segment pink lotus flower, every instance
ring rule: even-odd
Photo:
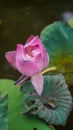
[[[22,78],[21,77],[18,81],[22,82],[23,81],[27,78],[26,77],[30,77],[31,77],[31,81],[34,87],[35,87],[36,91],[38,91],[38,94],[41,94],[42,90],[41,87],[41,82],[43,85],[43,80],[44,80],[42,75],[40,73],[43,69],[47,67],[49,63],[49,57],[47,52],[44,46],[38,36],[34,37],[32,34],[27,41],[25,45],[19,44],[17,44],[17,48],[16,51],[9,51],[5,53],[5,56],[10,65],[15,69],[16,69],[23,75]],[[40,93],[40,90],[38,90],[37,90],[38,88],[41,89],[41,91]],[[37,85],[38,81],[39,83],[39,86],[37,86],[38,84]],[[25,79],[24,76],[26,76]],[[36,80],[37,82],[36,84]]]

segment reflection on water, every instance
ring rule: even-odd
[[[53,1],[54,0],[45,0],[47,1],[43,0],[36,1],[36,3],[32,0],[31,0],[31,4],[29,0],[23,2],[22,0],[21,1],[19,0],[18,1],[16,0],[16,3],[13,2],[15,1],[9,1],[7,0],[7,2],[3,0],[1,0],[0,3],[0,78],[7,78],[16,79],[18,78],[20,74],[16,71],[11,68],[6,61],[4,57],[4,53],[9,50],[13,50],[16,48],[16,44],[19,43],[25,43],[26,39],[32,34],[37,35],[39,35],[42,29],[47,25],[55,21],[60,20],[65,20],[66,14],[65,12],[71,12],[72,14],[73,8],[72,6],[73,4],[66,1],[67,0],[62,0],[58,2],[57,0]],[[67,124],[66,127],[58,127],[57,130],[70,130],[73,128],[72,119],[73,121],[72,112],[70,118],[70,119]],[[71,90],[72,92],[73,95],[73,90]]]

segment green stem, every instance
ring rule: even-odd
[[[40,73],[43,75],[44,75],[44,74],[49,72],[52,71],[56,70],[57,68],[54,66],[55,67],[47,68]]]

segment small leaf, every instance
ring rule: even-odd
[[[1,95],[0,93],[0,130],[9,130],[9,122],[7,117],[8,111],[8,95],[7,94],[5,95]]]
[[[44,28],[42,32],[41,33],[40,37],[46,48],[49,54],[50,58],[50,66],[53,65],[55,65],[57,67],[58,71],[64,74],[66,78],[67,81],[70,85],[73,84],[73,29],[67,24],[60,22],[56,22]]]

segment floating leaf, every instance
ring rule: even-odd
[[[9,122],[7,117],[8,111],[8,95],[7,94],[5,95],[1,95],[0,93],[0,130],[9,130]]]
[[[38,96],[36,92],[34,90],[32,85],[29,80],[21,86],[21,90],[24,94],[23,107],[22,113],[24,114],[33,115],[38,115],[38,117],[43,119],[44,120],[48,123],[56,125],[65,125],[67,118],[72,108],[72,99],[69,89],[68,91],[68,86],[66,85],[64,77],[62,75],[58,75],[50,76],[46,75],[45,77],[44,75],[44,82],[43,91],[41,96]]]
[[[44,28],[42,32],[41,33],[40,37],[46,48],[47,49],[50,56],[50,65],[55,65],[58,69],[60,72],[64,74],[67,80],[67,81],[70,85],[73,84],[73,29],[67,24],[60,22],[56,22]]]
[[[35,127],[37,130],[51,130],[53,129],[49,127],[51,126],[45,124],[44,122],[36,117],[32,116],[26,115],[23,116],[21,113],[22,104],[22,100],[24,96],[21,92],[20,94],[20,90],[18,86],[17,88],[14,84],[13,86],[14,82],[15,81],[9,80],[0,80],[0,89],[2,93],[3,93],[7,92],[8,94],[9,100],[8,105],[9,103],[8,110],[8,117],[10,122],[10,126],[9,130],[34,130]],[[2,130],[6,130],[8,129],[4,129]]]

